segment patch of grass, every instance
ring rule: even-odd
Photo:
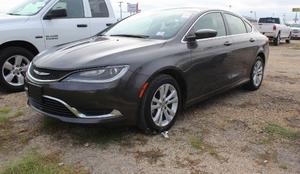
[[[285,164],[281,164],[280,166],[279,164],[279,168],[284,169],[282,170],[287,170],[288,168],[289,167]]]
[[[203,149],[204,151],[205,146],[203,142],[203,139],[201,138],[192,138],[190,141],[190,143],[192,146],[194,148],[202,151]]]
[[[1,108],[0,109],[0,114],[6,114],[10,113],[12,109],[8,107],[3,107]]]
[[[263,138],[258,140],[254,143],[256,144],[261,145],[267,145],[272,144],[272,139],[270,138]]]
[[[88,172],[80,168],[76,167],[69,166],[67,165],[59,166],[60,161],[59,156],[60,155],[56,154],[43,155],[36,152],[31,153],[25,156],[21,159],[15,162],[14,162],[8,166],[2,171],[1,170],[0,174],[74,174],[72,173],[81,174],[87,174]]]
[[[9,120],[9,116],[6,114],[1,114],[0,112],[0,124],[3,124],[8,122]]]
[[[286,128],[284,128],[276,124],[269,123],[264,127],[264,131],[268,133],[268,134],[281,136],[281,137],[286,139],[295,140],[300,138],[300,132],[298,132],[292,131]]]
[[[24,115],[24,112],[22,111],[18,111],[12,115],[14,116],[12,117],[16,117],[14,118],[19,117]]]
[[[23,115],[24,113],[21,111],[15,112],[17,113],[12,113],[12,109],[8,107],[2,107],[4,108],[0,108],[0,124],[4,124],[8,122],[10,119],[11,118],[15,118]]]
[[[225,161],[227,160],[217,152],[216,147],[213,146],[209,144],[204,142],[203,139],[204,138],[197,138],[193,137],[195,138],[191,138],[190,143],[192,147],[205,153],[205,152],[209,154],[220,161],[224,162]]]

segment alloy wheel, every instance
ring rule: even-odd
[[[152,99],[151,104],[151,113],[152,119],[155,124],[160,127],[164,127],[169,125],[173,120],[178,110],[179,102],[178,93],[176,89],[173,85],[169,84],[162,84],[156,91]]]
[[[262,61],[261,60],[257,60],[257,61],[254,66],[253,71],[253,83],[256,87],[260,86],[261,82],[262,84],[263,74],[264,66]]]
[[[8,58],[3,65],[2,70],[2,75],[5,80],[8,84],[16,87],[24,85],[25,74],[27,70],[30,63],[29,59],[24,56],[20,55],[15,55]]]

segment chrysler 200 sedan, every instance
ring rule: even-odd
[[[159,132],[169,130],[174,123],[181,109],[212,96],[241,85],[250,90],[257,90],[262,85],[265,65],[268,59],[269,49],[268,39],[262,35],[245,19],[228,11],[218,10],[207,10],[195,8],[182,8],[156,11],[134,15],[114,25],[91,38],[55,47],[39,54],[32,62],[27,72],[26,87],[29,99],[28,103],[35,110],[44,115],[56,118],[65,122],[89,124],[119,121],[131,125],[135,125],[145,131]]]

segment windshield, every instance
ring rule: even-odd
[[[291,24],[291,27],[300,28],[300,24]]]
[[[7,14],[11,15],[30,16],[31,16],[36,14],[51,0],[28,0],[26,1],[12,10]]]
[[[280,24],[280,19],[278,18],[260,18],[259,21],[259,23],[271,23]]]
[[[164,11],[148,13],[138,14],[128,18],[122,21],[111,28],[101,33],[102,35],[111,36],[135,37],[155,39],[169,39],[175,36],[183,26],[191,17],[193,13],[188,11],[171,10],[173,11]]]

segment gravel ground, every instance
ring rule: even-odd
[[[169,140],[160,135],[154,136],[144,135],[134,128],[106,126],[84,126],[68,124],[40,116],[26,106],[26,98],[24,93],[10,94],[0,94],[0,108],[8,108],[14,117],[0,126],[0,168],[18,159],[23,155],[35,150],[48,153],[57,153],[61,155],[63,163],[81,167],[92,173],[145,173],[149,174],[154,173],[203,174],[210,173],[247,174],[262,173],[283,174],[287,173],[300,174],[300,140],[299,136],[300,126],[300,41],[293,41],[292,44],[284,44],[279,47],[271,47],[271,54],[267,68],[265,80],[260,90],[255,92],[249,92],[239,88],[235,89],[194,106],[190,108],[180,115],[174,127],[169,132]]]

